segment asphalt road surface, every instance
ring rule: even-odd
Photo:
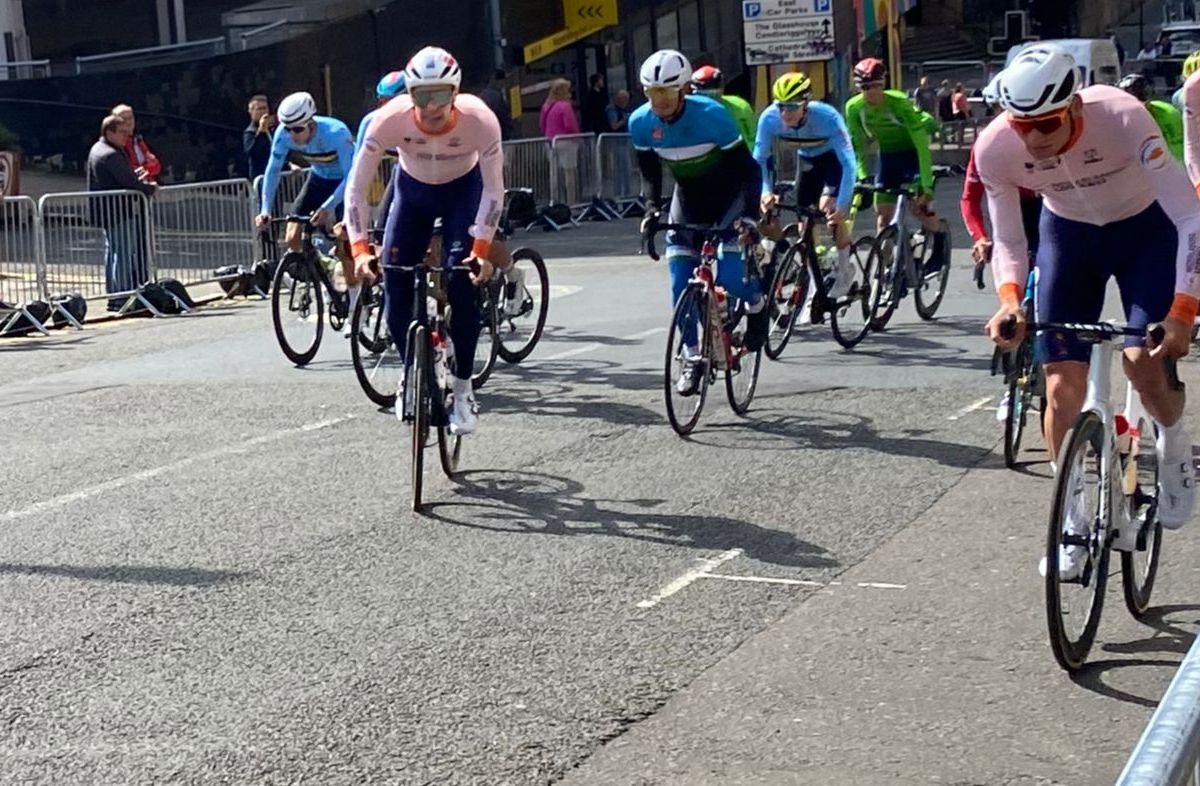
[[[409,513],[408,432],[358,391],[344,338],[332,336],[309,368],[293,369],[277,348],[264,302],[224,302],[187,317],[96,325],[83,332],[0,342],[0,431],[5,439],[0,505],[0,783],[527,784],[1101,784],[1115,779],[1200,621],[1200,565],[1195,528],[1169,534],[1153,611],[1144,623],[1129,617],[1113,584],[1090,670],[1072,681],[1056,667],[1046,641],[1039,561],[1052,486],[1043,453],[1032,449],[1021,473],[1003,469],[994,409],[1000,393],[981,326],[995,299],[974,289],[962,247],[940,320],[921,324],[907,300],[890,329],[843,353],[822,327],[795,339],[780,363],[766,363],[750,415],[735,417],[715,388],[696,434],[683,441],[665,423],[661,393],[663,342],[669,316],[666,269],[636,255],[634,222],[523,236],[547,256],[554,291],[546,337],[524,365],[500,368],[481,394],[482,416],[455,483],[427,472],[428,514]],[[1196,364],[1183,364],[1184,380],[1200,385]]]

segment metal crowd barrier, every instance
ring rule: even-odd
[[[1117,786],[1181,786],[1185,784],[1200,784],[1200,638],[1196,638],[1184,658],[1117,781]]]
[[[159,262],[156,271],[159,277],[173,277],[188,285],[213,280],[213,269],[233,265],[249,267],[257,260],[259,248],[253,230],[253,220],[258,208],[249,182],[242,178],[219,181],[164,186],[150,201],[154,246],[153,258]]]
[[[149,205],[146,195],[137,191],[107,191],[46,194],[38,202],[41,227],[41,262],[47,293],[78,293],[88,300],[108,299],[108,310],[123,314],[140,306],[153,313],[158,313],[138,290],[145,283],[156,280]]]
[[[628,133],[605,133],[596,137],[595,152],[595,169],[598,180],[598,195],[603,203],[611,206],[617,217],[623,217],[634,208],[645,209],[644,189],[636,161],[636,155]]]
[[[577,223],[590,208],[592,198],[597,192],[594,151],[595,133],[560,135],[551,141],[552,180],[550,193],[552,201],[566,205],[573,211],[572,222]],[[576,211],[584,211],[578,216],[574,215]]]
[[[4,197],[0,218],[0,302],[11,304],[20,304],[36,299],[48,300],[49,295],[40,262],[40,236],[39,215],[36,202],[29,196]]]
[[[291,204],[296,200],[307,178],[308,169],[297,169],[295,170],[288,170],[281,173],[272,206],[272,215],[277,216],[283,215]],[[256,215],[258,212],[258,207],[261,202],[261,195],[263,176],[259,175],[254,178],[252,185],[252,191]]]
[[[523,188],[530,189],[541,203],[552,194],[552,175],[550,142],[544,138],[533,139],[509,141],[503,143],[505,186],[510,189]]]

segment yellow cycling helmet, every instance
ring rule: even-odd
[[[1182,67],[1182,75],[1185,79],[1189,77],[1195,72],[1200,69],[1200,49],[1190,54],[1185,60]]]
[[[789,72],[778,77],[773,86],[773,97],[776,101],[786,103],[803,101],[811,98],[812,88],[811,80],[805,74],[798,72]]]

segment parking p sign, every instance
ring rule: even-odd
[[[745,62],[749,65],[758,65],[831,59],[834,54],[833,15],[832,0],[742,0],[745,47]]]

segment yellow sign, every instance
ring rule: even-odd
[[[563,0],[564,21],[568,28],[603,26],[617,25],[618,21],[618,5],[617,0]]]
[[[528,64],[564,47],[583,39],[602,29],[606,25],[600,24],[586,27],[570,27],[545,38],[536,41],[524,47],[524,62]]]

